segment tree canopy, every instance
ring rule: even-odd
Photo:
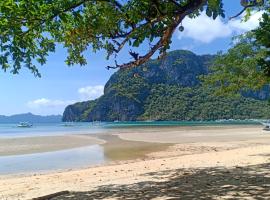
[[[0,64],[3,70],[18,73],[22,67],[29,68],[35,75],[40,76],[37,66],[45,64],[48,56],[50,52],[54,52],[57,44],[61,44],[67,49],[68,53],[66,61],[67,65],[72,65],[76,64],[85,65],[87,62],[84,56],[84,51],[91,51],[106,50],[108,60],[112,55],[115,60],[115,65],[106,68],[127,68],[140,65],[149,60],[157,51],[162,58],[166,54],[166,50],[170,48],[171,39],[172,35],[177,28],[181,31],[184,27],[180,26],[183,19],[188,16],[193,17],[197,17],[202,12],[215,19],[218,15],[224,17],[224,13],[222,0],[6,0],[0,2]],[[127,63],[117,64],[117,56],[124,47],[136,48],[145,42],[149,42],[149,51],[142,55],[133,49],[128,52],[133,58]],[[242,1],[242,5],[246,8],[262,5],[263,0]]]
[[[260,89],[265,86],[270,84],[270,16],[269,18],[270,11],[270,7],[265,7],[265,11],[260,22],[260,26],[256,29],[235,38],[234,39],[234,46],[225,53],[220,53],[215,60],[211,69],[212,73],[202,78],[208,87],[210,85],[215,87],[218,94],[226,93],[231,94],[239,93],[251,89],[256,90]]]

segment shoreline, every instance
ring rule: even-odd
[[[126,143],[130,143],[130,145],[141,146],[137,143],[157,144],[167,146],[175,144],[211,142],[224,141],[230,142],[242,140],[252,139],[265,138],[263,133],[265,133],[259,125],[223,125],[221,126],[195,126],[163,127],[136,127],[125,129],[126,128],[114,129],[109,129],[106,133],[90,134],[80,132],[77,134],[53,135],[49,136],[38,136],[22,137],[0,138],[0,156],[11,156],[50,152],[66,150],[94,145],[111,146],[116,147],[117,144],[128,146]],[[229,132],[233,132],[237,131],[237,136]],[[111,145],[105,145],[109,143]]]
[[[220,169],[229,170],[264,164],[269,162],[269,157],[265,156],[270,150],[270,145],[257,145],[259,146],[248,147],[229,150],[217,151],[213,151],[205,153],[201,153],[179,156],[172,156],[160,158],[131,161],[127,161],[118,163],[102,165],[84,169],[79,169],[67,171],[28,175],[14,177],[10,176],[0,176],[0,193],[4,199],[28,199],[35,198],[67,190],[76,193],[89,192],[97,190],[107,185],[109,187],[113,185],[121,188],[127,185],[139,184],[143,182],[155,181],[159,183],[167,180],[166,173],[173,173],[178,172],[178,176],[181,177],[194,174],[196,171],[205,170],[209,170],[210,171]],[[208,181],[211,181],[211,177],[208,177]],[[270,175],[268,170],[268,175]]]
[[[66,135],[62,136],[40,136],[34,137],[12,138],[0,138],[0,156],[9,156],[22,155],[40,153],[53,152],[55,151],[66,150],[99,144],[100,145],[105,143],[105,141],[96,137],[92,136],[74,135]]]
[[[205,182],[211,184],[219,180],[219,187],[224,189],[224,198],[243,197],[244,200],[246,196],[241,196],[241,192],[246,195],[245,192],[241,186],[246,184],[248,178],[255,183],[250,186],[250,190],[263,189],[267,187],[268,191],[263,194],[269,193],[270,180],[266,179],[270,176],[270,170],[266,169],[270,162],[270,135],[266,132],[262,132],[260,127],[246,128],[240,127],[236,127],[232,129],[211,129],[211,131],[204,129],[189,130],[189,134],[197,137],[191,142],[184,141],[182,144],[180,139],[186,137],[179,129],[178,131],[165,129],[158,131],[149,130],[144,133],[134,131],[130,133],[118,133],[112,132],[110,136],[120,136],[111,138],[111,147],[115,148],[121,142],[128,147],[132,144],[141,144],[145,143],[149,145],[147,141],[151,140],[154,134],[156,141],[164,139],[164,133],[170,140],[174,139],[174,143],[170,143],[166,148],[147,153],[145,157],[128,160],[117,160],[100,165],[84,168],[55,171],[44,173],[9,175],[0,176],[0,199],[29,199],[39,197],[64,191],[69,191],[69,194],[64,194],[58,199],[65,199],[65,195],[73,195],[75,199],[85,198],[100,199],[107,197],[113,199],[116,197],[123,199],[129,196],[122,196],[136,194],[143,199],[144,194],[133,188],[138,188],[147,183],[151,183],[157,188],[162,188],[157,194],[162,195],[168,194],[161,191],[170,189],[172,183],[182,185],[178,189],[186,186],[185,180],[190,182],[187,184],[195,187],[197,183],[202,184],[198,189],[206,187]],[[209,134],[213,136],[207,141],[200,142],[201,136]],[[257,177],[263,173],[263,182],[255,182],[252,178]],[[144,192],[156,193],[150,187],[145,186],[140,189],[149,188]],[[180,198],[187,194],[182,193],[178,194],[176,190],[175,196]],[[251,176],[244,174],[244,172],[255,173]],[[152,145],[165,145],[161,143],[151,143]],[[104,134],[100,139],[104,139],[109,136]],[[235,191],[227,185],[234,185]],[[217,180],[217,175],[210,176],[206,174],[219,174]],[[128,192],[122,193],[123,188]],[[240,177],[236,181],[234,177]],[[108,140],[104,145],[109,144]],[[191,192],[192,187],[187,191]],[[248,197],[253,197],[250,193]],[[115,193],[120,196],[114,196]],[[221,139],[216,136],[220,135]],[[135,139],[140,141],[132,141]]]

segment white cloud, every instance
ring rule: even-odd
[[[88,86],[81,88],[79,88],[78,92],[80,96],[81,100],[92,100],[97,98],[101,96],[102,95],[103,95],[104,90],[104,86],[102,85],[98,85],[96,86]]]
[[[81,88],[78,89],[78,94],[77,100],[55,100],[47,98],[42,98],[34,100],[29,101],[27,102],[28,112],[32,112],[38,114],[46,115],[51,114],[60,114],[64,112],[65,107],[71,104],[73,104],[80,101],[91,100],[95,99],[99,97],[103,94],[104,86],[102,85],[98,85],[96,86],[89,86]]]
[[[180,39],[185,38],[190,38],[204,43],[208,43],[213,41],[214,39],[227,37],[231,35],[231,29],[225,25],[224,24],[221,20],[222,19],[218,18],[215,20],[210,19],[205,13],[202,13],[199,17],[195,18],[186,18],[183,22],[184,30],[183,32],[179,32],[178,38]]]
[[[204,43],[210,43],[216,39],[229,37],[235,34],[240,34],[253,29],[257,27],[259,24],[259,20],[262,14],[262,12],[258,12],[254,14],[253,14],[248,21],[244,22],[241,21],[241,19],[235,19],[231,20],[226,23],[219,17],[217,17],[214,21],[213,19],[208,17],[205,13],[202,13],[199,17],[195,18],[188,18],[184,19],[183,24],[183,25],[185,29],[183,32],[178,31],[178,37],[179,39],[188,38]]]
[[[229,21],[228,25],[229,25],[232,30],[234,30],[235,33],[240,34],[254,29],[258,27],[259,26],[260,18],[262,17],[263,11],[259,12],[257,12],[252,15],[249,20],[245,22],[241,21],[241,19],[236,19]]]
[[[74,101],[69,101],[57,100],[53,100],[45,98],[42,98],[38,99],[31,101],[28,102],[27,105],[29,108],[39,109],[40,108],[51,108],[60,107],[64,107],[70,104],[74,103]]]

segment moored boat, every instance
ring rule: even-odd
[[[33,126],[33,125],[27,122],[20,122],[17,126],[17,127],[22,128],[29,128]]]
[[[263,129],[263,130],[268,131],[270,131],[270,125],[268,124],[266,124],[264,128]]]

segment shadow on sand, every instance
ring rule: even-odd
[[[84,192],[71,192],[51,199],[56,200],[71,200],[110,199],[127,199],[131,200],[144,199],[224,199],[251,199],[270,199],[270,162],[269,164],[257,165],[246,167],[237,167],[232,169],[218,168],[209,168],[193,170],[184,169],[163,171],[162,172],[145,174],[145,176],[151,177],[153,181],[140,182],[128,185],[107,185],[99,187],[95,190]]]

